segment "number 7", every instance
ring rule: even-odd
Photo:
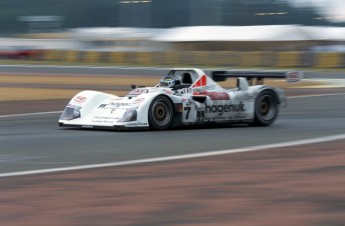
[[[186,119],[185,117],[186,121],[189,117],[189,114],[191,110],[191,107],[184,107],[184,110],[187,111],[186,115]]]

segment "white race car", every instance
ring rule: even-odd
[[[286,99],[283,90],[269,86],[263,85],[263,78],[286,78],[288,82],[299,82],[303,76],[303,72],[293,71],[212,71],[209,76],[201,69],[193,68],[172,69],[160,80],[159,84],[153,87],[133,87],[126,96],[121,97],[111,94],[94,91],[83,91],[74,96],[67,105],[59,120],[59,125],[67,127],[94,128],[108,128],[117,130],[139,128],[150,128],[154,130],[165,130],[171,128],[220,123],[224,124],[233,123],[244,123],[259,126],[268,126],[275,121],[279,113],[279,106],[286,106]],[[237,86],[231,89],[224,89],[215,82],[224,81],[231,77],[237,79]]]

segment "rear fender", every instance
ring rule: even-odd
[[[260,93],[265,90],[268,90],[272,92],[276,97],[279,105],[281,105],[285,106],[286,104],[286,99],[284,91],[281,89],[268,86],[262,86],[262,88],[258,90],[256,97]]]

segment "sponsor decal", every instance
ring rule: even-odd
[[[104,109],[107,108],[108,104],[101,104],[101,106],[100,104],[98,108]]]
[[[177,93],[182,94],[187,94],[192,93],[197,95],[201,95],[207,93],[207,90],[215,90],[216,88],[216,86],[215,85],[211,85],[209,86],[196,87],[190,88],[185,88],[177,90]]]
[[[144,126],[148,126],[148,123],[136,122],[129,122],[131,123],[127,123],[126,126],[129,127],[137,127]]]
[[[113,117],[99,116],[95,116],[94,119],[109,119],[107,120],[111,119],[109,120],[118,119],[118,118]]]
[[[299,82],[302,78],[301,73],[299,72],[288,72],[287,78],[288,82]]]
[[[208,92],[207,94],[210,98],[212,100],[230,100],[230,97],[228,93],[226,92]]]
[[[193,89],[191,88],[185,88],[178,90],[180,94],[181,93],[182,94],[193,93]]]
[[[82,96],[78,96],[74,98],[74,101],[80,103],[82,103],[86,101],[88,99],[86,97]]]
[[[189,100],[186,98],[182,97],[181,100],[181,102],[187,102]]]
[[[209,96],[211,100],[230,100],[230,97],[228,93],[226,92],[212,92],[202,91],[200,92],[194,92],[193,95],[205,95]]]
[[[141,103],[146,99],[144,98],[138,98],[132,103],[136,105],[137,105]]]
[[[176,90],[176,94],[182,95],[185,94],[193,93],[193,92],[192,88],[184,88]]]
[[[104,120],[93,120],[90,122],[97,123],[114,123],[114,121]]]
[[[120,110],[126,110],[126,112],[136,110],[140,107],[136,106],[138,107],[126,108],[121,108],[111,109],[111,114],[116,114],[114,113]]]
[[[164,89],[163,91],[168,94],[174,94],[174,92],[172,90],[168,89]]]
[[[91,125],[83,125],[80,127],[85,128],[93,128],[93,126]]]
[[[100,107],[103,109],[111,110],[110,113],[110,114],[114,114],[118,112],[119,111],[127,111],[125,112],[129,111],[133,111],[138,109],[139,107],[139,106],[127,108],[120,108],[110,107],[112,106],[108,107],[107,106],[105,107]]]
[[[123,103],[119,102],[115,103],[113,102],[108,103],[110,104],[106,104],[110,106],[120,107],[124,107],[131,106],[131,103]]]
[[[194,89],[193,95],[207,95],[208,91],[207,93],[207,90],[196,89],[195,91]]]
[[[241,100],[240,103],[236,104],[229,104],[221,105],[217,105],[207,106],[209,105],[205,104],[205,109],[206,113],[217,113],[219,117],[220,116],[224,114],[222,113],[231,112],[243,112],[245,111],[243,102]]]
[[[69,108],[76,109],[76,110],[80,110],[83,108],[81,106],[77,105],[75,105],[70,103],[66,106]]]
[[[193,95],[205,95],[207,94],[209,90],[213,90],[216,88],[214,87],[216,86],[213,85],[209,86],[197,87],[192,89],[193,91]]]
[[[147,93],[150,91],[147,89],[138,88],[138,89],[131,90],[129,93],[129,95],[138,95],[142,94]]]
[[[220,116],[215,116],[217,117],[212,117],[209,119],[207,120],[215,121],[226,120],[227,118],[228,117]]]
[[[115,123],[115,121],[119,118],[111,117],[107,117],[95,116],[91,122],[96,123]]]
[[[107,104],[100,104],[98,108],[103,109],[108,109],[121,108],[121,107],[123,108],[131,106],[131,103],[117,103],[111,102]]]

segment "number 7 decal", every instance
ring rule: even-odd
[[[191,109],[191,107],[184,107],[184,110],[187,111],[186,116],[186,118],[184,119],[188,120]]]

